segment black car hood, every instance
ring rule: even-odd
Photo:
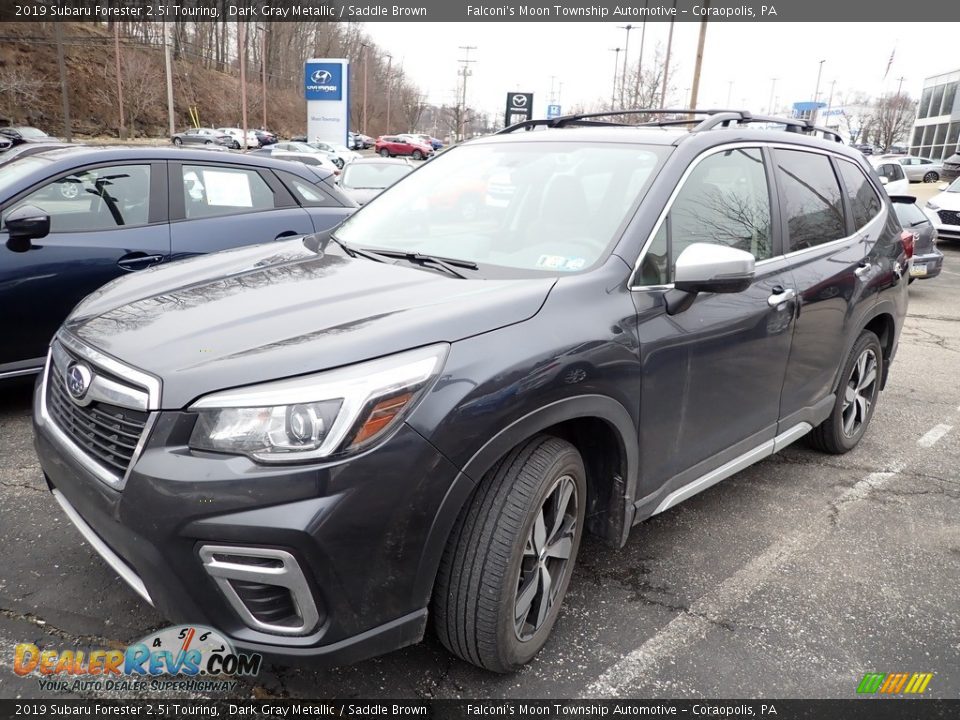
[[[451,342],[529,319],[538,312],[556,279],[550,277],[531,279],[457,279],[431,270],[346,256],[333,244],[323,253],[313,251],[309,237],[230,250],[157,267],[110,283],[85,299],[65,324],[74,336],[126,363],[160,377],[163,387],[161,403],[166,410],[183,407],[203,393],[318,371],[437,342]]]

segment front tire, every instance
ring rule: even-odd
[[[844,365],[835,403],[829,417],[809,434],[809,442],[815,449],[832,454],[843,454],[853,449],[860,442],[872,417],[878,397],[884,369],[883,351],[878,336],[869,330],[864,330],[851,350]]]
[[[441,642],[448,650],[466,661],[495,672],[510,672],[529,662],[545,644],[557,617],[570,580],[583,530],[587,495],[585,470],[580,454],[570,443],[551,436],[538,435],[513,450],[486,474],[457,520],[441,562],[433,600],[434,626]]]
[[[418,161],[423,159],[423,157],[422,153],[418,150],[414,150],[412,154],[413,159]]]
[[[178,147],[182,146],[182,140],[179,138],[174,138],[173,140],[173,144]]]
[[[380,156],[384,158],[388,158],[391,156],[389,150],[385,148],[384,148],[379,151]]]
[[[930,171],[923,176],[923,183],[934,183],[938,181],[939,177],[938,173],[934,172],[935,171]]]

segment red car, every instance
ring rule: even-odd
[[[374,151],[383,157],[404,156],[410,156],[417,161],[433,156],[434,152],[431,146],[408,137],[390,136],[382,136],[377,138]]]

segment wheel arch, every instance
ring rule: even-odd
[[[886,303],[877,306],[865,319],[862,330],[869,330],[878,336],[880,341],[884,360],[881,381],[881,391],[885,387],[894,350],[897,334],[897,328],[894,316],[895,309],[892,304],[888,307]],[[855,337],[852,342],[857,342]]]
[[[582,455],[587,472],[588,496],[586,529],[614,547],[620,547],[626,541],[632,522],[634,482],[639,463],[639,454],[636,425],[623,405],[608,396],[590,395],[567,398],[549,404],[515,420],[491,438],[470,458],[449,488],[436,513],[419,561],[414,588],[415,600],[419,608],[429,603],[441,558],[456,520],[479,482],[497,461],[518,445],[538,434],[552,434],[573,444]]]

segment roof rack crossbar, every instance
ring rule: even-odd
[[[783,125],[786,131],[806,134],[819,133],[826,139],[831,139],[840,143],[844,142],[838,132],[818,126],[808,119],[758,115],[745,110],[723,109],[653,108],[645,109],[615,110],[567,115],[554,118],[526,120],[507,127],[495,134],[508,134],[521,129],[526,130],[541,126],[552,128],[560,128],[570,126],[624,126],[630,124],[614,120],[610,121],[597,120],[606,117],[619,117],[633,115],[675,115],[684,117],[636,123],[631,126],[662,126],[694,124],[692,132],[702,132],[721,127],[727,128],[738,125],[746,125],[754,123],[766,123]],[[701,120],[693,116],[707,116]]]

